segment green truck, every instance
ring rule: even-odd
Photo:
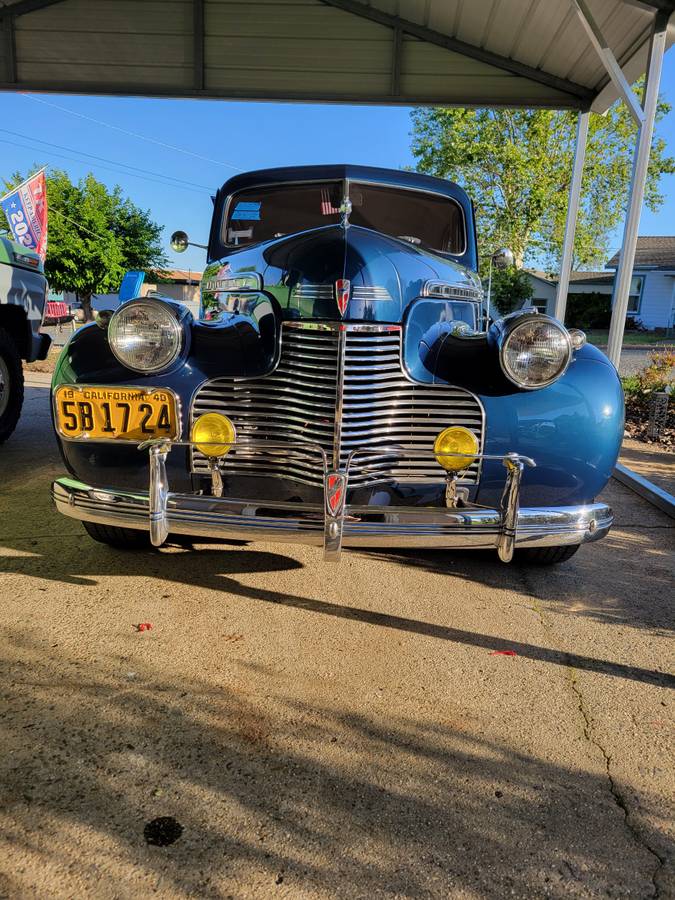
[[[48,290],[42,262],[37,254],[4,237],[0,237],[0,443],[4,442],[13,432],[19,419],[23,403],[24,387],[22,360],[31,361],[46,358],[51,342],[50,337],[40,332],[44,314]]]

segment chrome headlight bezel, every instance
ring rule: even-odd
[[[186,346],[186,320],[190,315],[189,309],[181,305],[155,297],[142,297],[133,299],[121,305],[113,314],[108,325],[107,332],[109,345],[113,354],[119,363],[129,370],[142,374],[153,374],[170,369],[182,355]],[[144,366],[133,364],[120,348],[116,329],[124,315],[140,307],[151,310],[153,315],[162,317],[163,325],[171,336],[170,352],[157,363]]]
[[[538,313],[526,313],[507,317],[499,322],[500,332],[498,343],[500,367],[505,377],[513,384],[522,390],[529,391],[538,390],[549,386],[559,380],[566,372],[573,358],[573,345],[568,331],[562,323],[552,317]],[[509,343],[520,329],[540,324],[544,324],[549,327],[555,328],[563,339],[565,350],[558,368],[551,377],[533,384],[520,380],[511,369],[506,359],[506,353]]]

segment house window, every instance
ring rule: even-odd
[[[631,281],[627,312],[628,315],[634,315],[639,314],[644,278],[640,276],[634,276]]]
[[[547,310],[547,303],[546,299],[542,298],[533,298],[531,302],[532,307],[536,309],[540,313],[546,314]]]

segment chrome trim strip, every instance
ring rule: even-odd
[[[389,301],[393,299],[389,291],[384,286],[372,285],[352,285],[351,294],[351,299],[360,302],[371,302]]]
[[[347,328],[340,328],[338,334],[338,343],[336,365],[337,375],[334,420],[333,453],[333,465],[336,470],[340,470],[340,462],[342,446],[342,435],[344,400],[345,372],[345,357]]]
[[[450,299],[465,300],[475,302],[482,302],[484,295],[483,291],[475,288],[467,288],[448,282],[436,279],[425,281],[421,292],[421,296],[426,298],[443,299]]]
[[[237,273],[224,278],[211,278],[201,282],[201,290],[205,292],[214,293],[261,291],[263,287],[263,280],[261,274],[256,272]]]

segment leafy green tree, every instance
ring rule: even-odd
[[[148,212],[139,208],[129,199],[124,197],[119,187],[110,190],[90,173],[75,185],[64,171],[52,170],[46,176],[49,214],[48,248],[45,269],[51,287],[58,291],[76,292],[88,321],[92,318],[91,300],[93,294],[113,292],[119,288],[123,275],[129,268],[153,272],[168,264],[161,243],[162,227],[153,222]],[[23,181],[25,176],[17,173],[4,182],[8,190]]]
[[[491,299],[491,303],[503,316],[521,307],[522,303],[532,298],[534,290],[531,280],[525,271],[514,266],[501,270],[493,269]]]
[[[502,244],[512,248],[518,265],[532,261],[555,272],[560,258],[572,168],[577,114],[570,111],[538,110],[427,108],[413,111],[412,149],[419,171],[453,180],[464,186],[476,203],[481,253],[488,254]],[[622,219],[629,186],[636,133],[634,122],[623,103],[616,103],[605,116],[591,113],[580,209],[576,230],[574,267],[599,266],[607,259],[609,236]],[[675,173],[675,160],[665,154],[665,141],[656,135],[653,140],[645,199],[650,210],[657,210],[664,200],[658,186],[662,175]],[[670,106],[660,99],[656,121],[668,113]]]

